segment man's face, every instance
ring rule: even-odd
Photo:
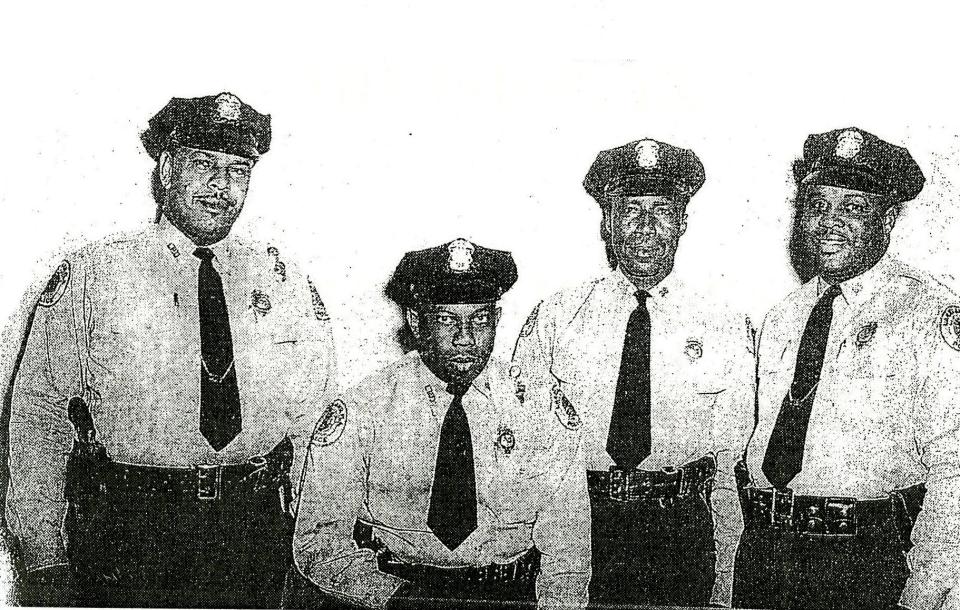
[[[668,275],[672,269],[680,237],[686,229],[686,219],[685,206],[671,198],[663,196],[613,196],[609,214],[611,240],[618,264],[629,278],[654,285]]]
[[[499,311],[493,303],[480,304],[436,304],[427,306],[420,312],[408,311],[408,321],[414,334],[417,338],[421,358],[436,375],[445,381],[466,385],[472,382],[486,366],[493,349]]]
[[[817,272],[831,283],[841,282],[860,274],[874,265],[886,251],[896,215],[896,209],[886,209],[881,197],[841,187],[814,185],[807,188],[800,201],[799,218],[799,227],[802,234],[802,246]]]
[[[173,154],[166,152],[160,158],[162,184],[168,193],[163,211],[172,224],[193,240],[197,245],[204,246],[216,243],[225,238],[242,210],[248,187],[254,161],[238,155],[179,146]]]

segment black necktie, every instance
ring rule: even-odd
[[[229,318],[224,296],[221,278],[212,265],[213,252],[206,248],[197,248],[193,254],[201,260],[198,276],[198,288],[201,358],[200,385],[200,431],[214,449],[220,451],[238,435],[241,429],[241,411]]]
[[[832,318],[833,300],[842,293],[837,285],[831,285],[814,306],[806,324],[799,346],[793,379],[790,390],[784,399],[768,444],[762,465],[762,470],[769,481],[777,488],[785,488],[801,470],[807,430],[822,367]]]
[[[477,497],[471,434],[468,421],[462,405],[462,399],[467,387],[455,387],[451,385],[448,390],[454,397],[446,413],[441,429],[427,520],[427,524],[441,542],[451,550],[459,546],[477,527]]]
[[[651,453],[651,395],[650,372],[651,322],[645,301],[650,295],[645,291],[637,291],[636,296],[639,302],[638,307],[631,313],[627,326],[606,448],[608,453],[620,469],[633,470]]]

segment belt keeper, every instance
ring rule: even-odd
[[[222,489],[222,467],[219,465],[196,465],[197,485],[196,497],[200,500],[216,500],[220,497]]]

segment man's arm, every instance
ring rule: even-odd
[[[560,442],[576,442],[572,451],[567,451],[557,457],[564,462],[555,465],[564,470],[556,492],[544,506],[534,525],[533,534],[534,543],[541,554],[541,568],[536,580],[537,607],[541,609],[552,608],[586,608],[591,570],[591,515],[585,468],[580,439],[564,439]]]
[[[924,503],[912,533],[914,546],[907,555],[911,572],[900,601],[901,605],[912,610],[940,609],[950,594],[960,588],[960,456],[960,342],[941,335],[939,315],[936,322],[927,320],[926,328],[916,335],[924,342],[917,345],[917,355],[926,359],[921,372],[922,381],[914,407],[917,424],[917,439],[922,461],[928,470]]]
[[[62,527],[67,505],[64,494],[67,457],[75,434],[67,412],[68,401],[75,396],[93,399],[85,389],[85,322],[90,316],[82,267],[74,257],[70,262],[64,261],[40,296],[11,396],[9,451],[10,479],[6,505],[7,521],[20,546],[24,567],[29,572],[44,570],[56,571],[67,564]]]
[[[724,391],[718,395],[714,410],[714,430],[717,470],[712,497],[712,502],[715,519],[714,531],[716,550],[716,579],[710,600],[711,604],[727,607],[731,606],[735,555],[744,524],[733,467],[740,458],[754,423],[755,364],[752,326],[745,316],[740,323],[731,322],[724,333],[731,339],[726,342],[729,350],[725,378],[728,382]]]
[[[343,400],[335,400],[322,414],[309,443],[302,477],[294,538],[294,559],[299,571],[322,591],[338,599],[369,608],[384,608],[392,595],[405,581],[379,571],[373,550],[358,548],[353,539],[354,527],[368,492],[368,471],[367,452],[373,431],[363,423],[364,414],[353,406],[358,403],[351,401],[349,408]]]
[[[336,355],[330,319],[316,289],[307,277],[296,278],[302,285],[301,295],[305,303],[298,333],[298,338],[290,373],[297,376],[297,386],[291,393],[291,403],[288,414],[290,421],[288,435],[294,447],[294,454],[290,477],[294,484],[293,494],[299,493],[299,483],[312,430],[325,406],[333,400],[336,390]]]

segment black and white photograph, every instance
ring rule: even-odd
[[[0,411],[0,604],[6,607],[586,610],[659,608],[960,610],[960,94],[956,11],[947,6],[818,1],[809,3],[441,2],[162,2],[19,3],[0,8],[2,146],[0,150],[0,372],[4,399]]]

